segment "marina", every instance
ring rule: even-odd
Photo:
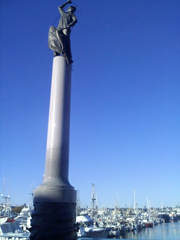
[[[145,228],[140,231],[131,231],[124,234],[120,234],[119,236],[111,238],[114,239],[133,239],[152,240],[164,240],[162,239],[171,240],[179,240],[180,238],[180,222],[173,222],[169,223],[164,223],[153,228]],[[11,233],[4,234],[0,234],[0,240],[21,240],[29,240],[29,234],[27,233],[21,233],[20,229],[19,232],[9,234]],[[89,238],[81,237],[80,240],[91,239]],[[93,239],[104,239],[102,238],[90,238]]]
[[[171,208],[143,208],[118,208],[117,206],[114,208],[106,208],[100,209],[95,204],[95,198],[92,193],[92,207],[83,208],[79,208],[77,203],[76,216],[77,238],[81,240],[86,239],[129,239],[160,240],[164,239],[169,240],[180,240],[180,207],[178,206]],[[1,210],[0,215],[1,222],[0,223],[0,240],[29,240],[31,231],[31,216],[33,209],[33,205],[25,206],[23,207],[19,214],[13,212],[10,206],[6,202],[6,205],[1,204],[0,207]]]
[[[175,222],[177,223],[164,223],[161,225],[159,225],[154,228],[146,228],[141,231],[139,231],[129,232],[123,235],[117,236],[119,237],[115,237],[112,239],[133,239],[152,240],[165,240],[163,239],[170,240],[179,240],[180,238],[180,222]],[[85,240],[87,238],[81,238],[81,240]]]
[[[93,224],[90,224],[90,219],[82,221],[80,226],[83,227],[84,225],[84,233],[81,228],[81,230],[85,238],[91,237],[92,238],[96,238],[97,234],[95,232],[93,236],[93,231],[98,228],[111,228],[107,237],[107,238],[118,239],[152,239],[150,240],[156,239],[160,240],[165,239],[173,240],[180,239],[180,215],[177,215],[177,212],[179,212],[179,208],[174,209],[170,208],[164,209],[152,209],[147,212],[147,209],[137,209],[136,214],[131,208],[131,212],[129,209],[112,209],[107,211],[110,211],[102,216],[97,214],[94,219]],[[176,217],[173,222],[171,219],[172,212]],[[89,236],[89,229],[87,229],[91,227],[91,236]],[[98,238],[104,238],[99,235]],[[83,235],[79,238],[83,239]],[[102,210],[98,212],[102,212]],[[164,216],[164,218],[161,217]]]
[[[96,197],[95,184],[92,184],[91,205],[83,208],[82,209],[79,196],[77,197],[75,229],[77,238],[81,240],[86,239],[148,239],[155,239],[160,240],[164,239],[169,240],[176,240],[180,239],[180,206],[172,207],[165,207],[157,208],[149,207],[148,205],[143,208],[137,208],[135,202],[135,190],[134,193],[134,207],[119,208],[116,202],[114,208],[101,208],[96,205]],[[0,205],[0,240],[29,240],[31,232],[32,226],[31,224],[34,207],[32,202],[28,205],[24,204],[23,206],[14,209],[11,205],[10,196],[7,197],[3,194],[1,194],[2,198],[2,202]]]

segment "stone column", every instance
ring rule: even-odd
[[[63,240],[66,239],[70,240],[76,239],[76,229],[75,225],[76,215],[76,192],[70,184],[68,179],[69,159],[69,140],[70,118],[70,106],[71,84],[71,78],[72,64],[67,65],[64,56],[56,56],[53,60],[53,65],[50,102],[49,117],[47,142],[45,170],[44,178],[42,184],[38,186],[34,193],[34,210],[32,214],[32,222],[31,220],[32,229],[30,237],[31,240],[39,240],[44,239],[48,240],[52,239],[54,240],[59,239]]]

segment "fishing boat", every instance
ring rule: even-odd
[[[109,237],[116,237],[120,235],[120,229],[117,227],[113,226],[109,233]]]
[[[153,222],[145,222],[145,227],[152,228],[153,226]]]
[[[179,218],[178,218],[177,214],[173,213],[174,214],[170,214],[169,221],[172,222],[178,222]]]
[[[93,221],[89,216],[77,216],[76,219],[76,223],[78,224],[79,228],[82,227],[83,227],[86,234],[86,237],[89,238],[106,238],[108,236],[111,229],[112,228],[106,227],[108,228],[104,227],[99,227],[95,225],[95,227]]]
[[[145,225],[145,227],[150,228],[154,227],[153,226],[153,221],[151,220],[147,217],[147,218],[142,220],[142,221]]]

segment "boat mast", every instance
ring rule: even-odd
[[[95,184],[92,184],[92,199],[91,197],[92,203],[92,218],[94,218],[95,208],[95,203],[96,199],[95,194]]]
[[[3,205],[4,192],[5,184],[5,179],[7,178],[4,178],[3,189],[3,191],[1,195],[2,199],[2,202],[1,209]]]
[[[134,191],[134,213],[135,211],[135,207],[136,209],[135,202],[135,188]]]
[[[10,180],[9,191],[9,195],[6,197],[9,198],[9,208],[11,205],[11,201],[10,197],[11,193],[11,177]]]
[[[76,216],[79,216],[81,211],[80,200],[80,194],[78,190],[77,193],[77,198],[76,211]]]

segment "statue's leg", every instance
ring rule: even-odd
[[[67,48],[68,54],[70,59],[72,59],[71,46],[70,38],[68,38],[67,44]]]
[[[66,58],[67,64],[69,64],[73,63],[72,58],[71,51],[70,42],[70,38],[64,35],[63,41],[64,39],[63,43],[64,47],[64,54],[63,54]]]

